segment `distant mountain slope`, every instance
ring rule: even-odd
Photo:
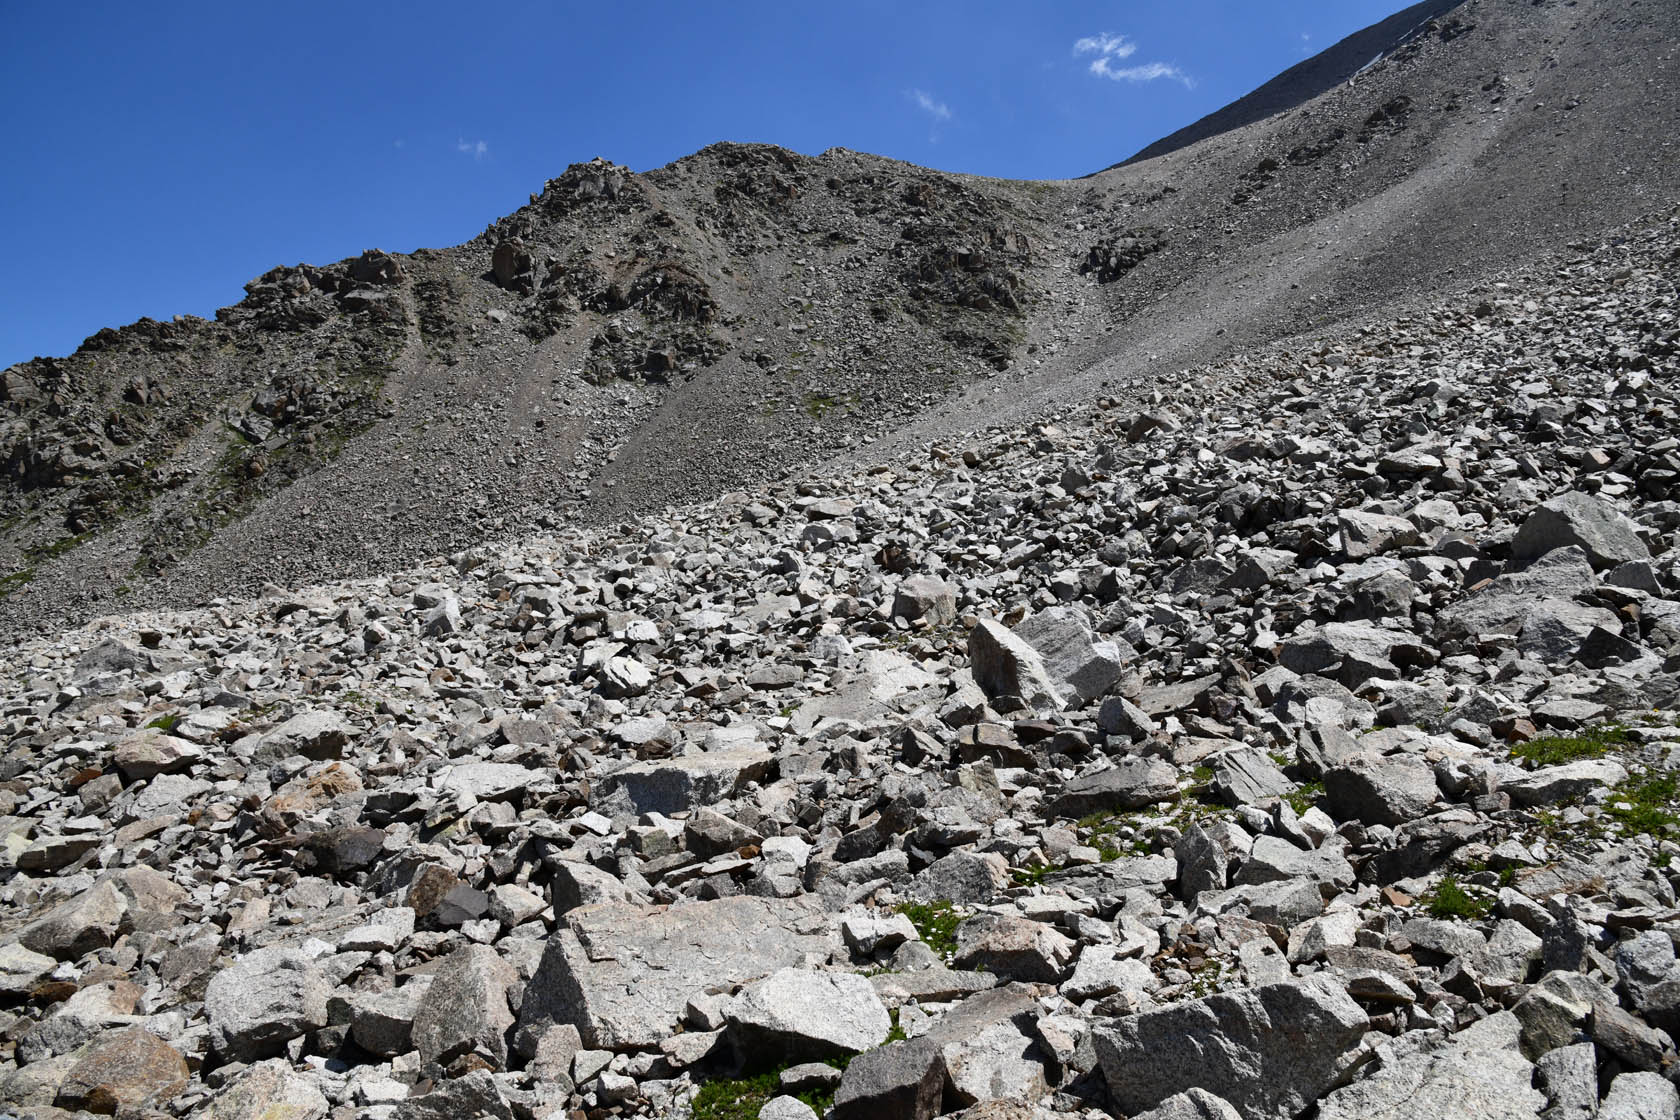
[[[1156,158],[1205,139],[1256,122],[1298,106],[1357,75],[1361,71],[1423,32],[1430,22],[1461,6],[1465,0],[1424,0],[1348,37],[1276,76],[1247,95],[1145,147],[1116,167]]]
[[[1680,5],[1639,0],[1470,0],[1416,26],[1363,32],[1373,43],[1406,40],[1351,78],[1325,83],[1362,49],[1357,35],[1198,125],[1207,135],[1074,182],[1016,182],[950,175],[837,148],[814,158],[763,146],[721,144],[644,175],[601,161],[570,167],[523,207],[462,246],[271,270],[214,321],[187,319],[98,332],[72,357],[34,360],[0,372],[0,627],[148,602],[194,602],[263,585],[359,574],[565,519],[599,520],[719,492],[835,454],[859,456],[1066,400],[1119,392],[1143,374],[1204,363],[1292,334],[1350,329],[1381,307],[1435,296],[1672,203],[1680,194],[1680,85],[1675,71]],[[1316,84],[1323,89],[1281,113],[1249,119]]]

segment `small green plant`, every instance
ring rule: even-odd
[[[147,723],[146,727],[160,730],[166,733],[172,732],[179,722],[181,717],[178,713],[167,713]]]
[[[33,580],[35,573],[34,568],[23,568],[0,578],[0,598],[6,597],[25,586]]]
[[[1680,800],[1680,777],[1672,772],[1631,778],[1616,786],[1604,812],[1630,832],[1647,834],[1659,838],[1680,826],[1680,817],[1676,813]]]
[[[909,919],[924,943],[943,958],[950,958],[957,949],[956,932],[960,919],[949,900],[937,900],[929,903],[902,903],[896,909]]]
[[[1429,915],[1436,918],[1457,918],[1473,920],[1485,917],[1492,909],[1492,900],[1482,896],[1468,893],[1453,877],[1444,877],[1433,893],[1428,896],[1426,908]]]
[[[1192,978],[1188,986],[1188,990],[1192,998],[1201,998],[1212,994],[1217,990],[1225,972],[1225,965],[1218,961],[1210,960],[1201,967],[1192,971]]]
[[[1317,799],[1326,791],[1322,781],[1314,781],[1303,785],[1291,793],[1285,795],[1285,799],[1297,815],[1303,814],[1315,804]]]
[[[1523,742],[1512,748],[1511,756],[1537,766],[1550,766],[1578,760],[1600,757],[1613,748],[1627,745],[1632,742],[1632,737],[1626,726],[1615,724],[1588,729],[1576,736],[1545,736]]]

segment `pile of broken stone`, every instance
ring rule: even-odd
[[[1672,709],[1680,688],[1680,441],[1674,438],[1680,328],[1672,223],[1510,281],[1502,290],[1314,349],[1189,376],[1170,400],[1100,404],[1020,430],[993,430],[845,475],[731,496],[617,528],[486,546],[406,572],[182,612],[119,616],[22,644],[3,658],[0,1099],[19,1115],[420,1118],[726,1115],[868,1117],[1099,1115],[1166,1117],[1672,1117],[1680,998]]]

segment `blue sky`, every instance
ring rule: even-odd
[[[719,140],[774,142],[811,155],[836,145],[954,171],[1023,178],[1063,178],[1095,171],[1237,97],[1311,53],[1406,6],[1398,0],[1205,0],[1035,3],[980,0],[812,5],[777,2],[587,4],[350,0],[277,4],[7,0],[0,7],[0,110],[9,152],[0,176],[0,367],[39,354],[67,354],[99,327],[187,312],[207,316],[242,297],[242,284],[276,264],[327,263],[373,247],[405,251],[466,241],[572,163],[599,155],[644,171]]]

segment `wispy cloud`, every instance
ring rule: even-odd
[[[1121,66],[1115,64],[1131,57],[1137,51],[1137,44],[1125,36],[1104,32],[1077,39],[1073,46],[1074,56],[1094,55],[1087,67],[1089,73],[1097,77],[1134,83],[1149,82],[1164,78],[1179,82],[1189,89],[1195,88],[1195,80],[1175,64],[1153,61],[1131,66]]]
[[[1090,54],[1094,53],[1100,56],[1095,62],[1101,62],[1108,59],[1125,59],[1135,52],[1136,44],[1129,41],[1125,36],[1105,33],[1078,39],[1073,46],[1075,55]],[[1092,63],[1094,73],[1096,63]]]
[[[1112,68],[1106,65],[1106,60],[1098,59],[1092,64],[1091,73],[1115,80],[1123,80],[1133,82],[1148,82],[1163,78],[1169,78],[1180,82],[1188,89],[1194,89],[1194,80],[1175,65],[1159,62],[1151,62],[1132,67]]]
[[[457,139],[456,150],[461,153],[472,156],[473,160],[483,160],[488,154],[488,143],[482,139],[471,141],[464,139]]]
[[[919,108],[926,113],[936,122],[944,122],[951,119],[952,113],[948,105],[936,99],[928,93],[920,89],[912,89],[909,96]]]

